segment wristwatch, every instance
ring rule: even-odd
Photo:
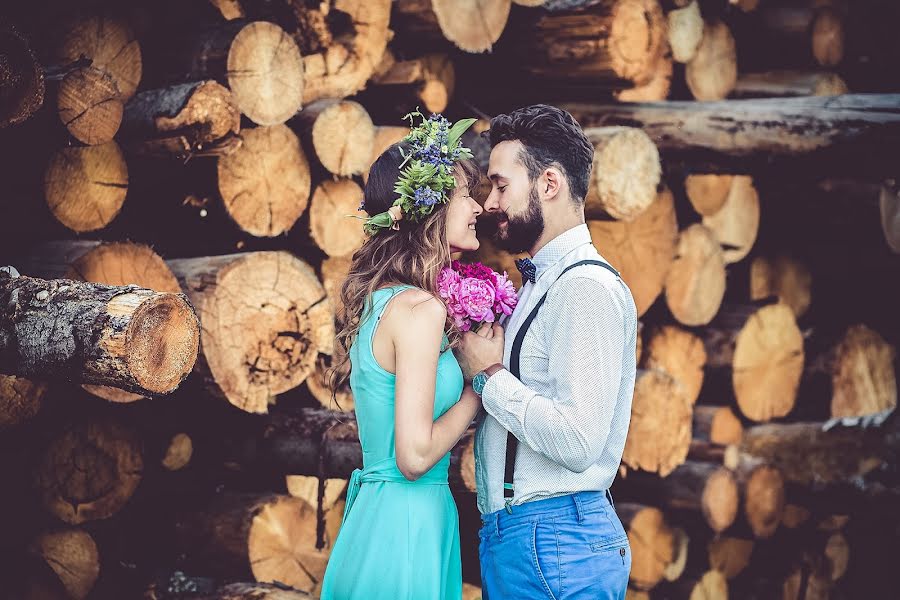
[[[489,378],[495,373],[505,367],[501,363],[496,363],[479,372],[473,377],[472,384],[473,391],[481,397],[485,386]]]

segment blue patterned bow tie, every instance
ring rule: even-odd
[[[530,281],[535,284],[536,278],[536,267],[530,259],[526,258],[516,259],[515,264],[522,275],[523,281]]]

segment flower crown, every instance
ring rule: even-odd
[[[453,124],[439,114],[433,114],[427,119],[417,110],[403,117],[410,121],[411,131],[404,139],[411,147],[409,155],[399,148],[404,159],[400,167],[400,175],[393,189],[399,196],[387,211],[374,215],[364,221],[364,231],[372,236],[385,229],[399,229],[399,221],[405,218],[417,222],[432,214],[435,205],[449,202],[449,193],[457,184],[452,174],[454,162],[473,157],[469,149],[460,145],[461,135],[477,120],[472,118],[459,120]],[[413,125],[416,118],[421,118],[422,122],[417,126]]]

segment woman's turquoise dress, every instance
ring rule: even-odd
[[[350,380],[363,455],[363,469],[355,471],[349,485],[343,521],[326,569],[321,596],[322,600],[459,600],[462,590],[458,512],[448,485],[449,453],[417,481],[408,481],[397,468],[394,441],[394,408],[395,376],[382,368],[373,357],[372,344],[374,332],[389,301],[410,285],[378,289],[369,297],[371,312],[363,311],[364,321],[349,352],[352,367]],[[450,349],[440,353],[437,369],[434,409],[435,420],[460,399],[464,383],[460,366]]]

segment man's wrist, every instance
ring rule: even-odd
[[[493,376],[497,372],[505,369],[504,365],[498,362],[491,365],[484,369],[483,368],[483,372],[489,377]]]

